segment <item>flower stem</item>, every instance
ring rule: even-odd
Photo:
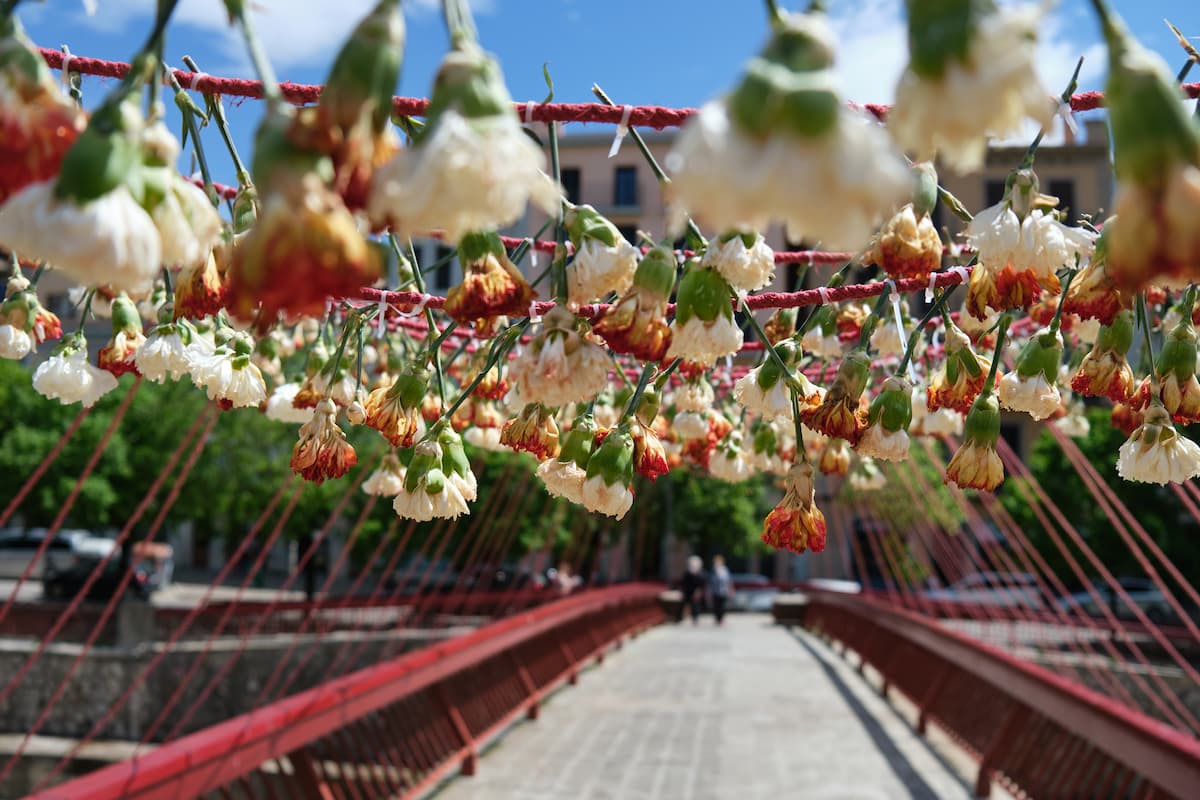
[[[84,329],[91,311],[93,300],[97,291],[96,289],[91,289],[86,294],[82,310],[80,316],[80,320],[75,335],[82,338],[84,334]]]
[[[635,128],[629,127],[629,133],[639,150],[648,164],[659,183],[665,187],[671,181],[649,149],[644,139]],[[616,105],[604,91],[595,83],[592,88],[593,94],[606,105],[613,107]],[[689,234],[702,243],[704,240],[700,230],[689,217],[687,224]]]
[[[1043,125],[1027,149],[1019,168],[1023,169],[1033,167],[1036,152],[1047,132],[1047,128]],[[1068,104],[1078,85],[1078,78],[1085,58],[1081,57],[1078,60],[1069,83],[1060,96],[1062,104]]]
[[[676,358],[668,367],[656,376],[655,381],[656,388],[660,391],[665,387],[666,383],[670,376],[682,362],[682,358]]]
[[[241,159],[230,130],[221,97],[215,94],[203,93],[208,119],[214,122],[233,161],[238,182],[240,186],[249,186],[251,182],[249,171]],[[192,57],[185,55],[182,60],[191,72],[197,74],[202,72]]]
[[[254,29],[251,16],[244,3],[236,3],[235,8],[235,17],[242,31],[246,46],[254,68],[262,85],[263,96],[271,110],[277,110],[283,103],[283,98],[272,66],[264,51]]]
[[[175,93],[175,101],[180,110],[186,132],[190,136],[203,182],[205,192],[214,206],[219,206],[219,198],[216,192],[211,173],[200,136],[200,126],[196,120],[196,114],[203,114],[195,107],[190,98],[182,89],[172,70],[164,62],[163,67],[164,73]]]
[[[880,315],[884,313],[888,299],[892,292],[889,284],[885,284],[883,289],[870,315],[863,325],[860,334],[859,347],[865,349],[869,343],[871,337],[878,323]]]
[[[1001,358],[1007,332],[1012,320],[1012,314],[1004,313],[998,322],[997,339],[995,350],[988,375],[981,393],[987,393],[991,391],[994,386],[996,376]]]
[[[746,309],[744,314],[753,329],[758,339],[762,342],[768,357],[773,360],[781,371],[789,386],[795,383],[795,378],[790,368],[776,350],[769,340],[763,328],[750,310]]]
[[[648,384],[649,383],[651,374],[655,367],[654,363],[647,363],[643,369],[641,376],[629,403],[622,417],[623,420],[628,418],[634,414]]]
[[[332,395],[334,381],[336,380],[348,340],[361,326],[362,316],[357,310],[351,310],[344,323],[341,335],[333,358],[326,367],[329,377],[329,382],[326,392],[326,400]]]
[[[904,372],[907,368],[912,358],[916,344],[928,323],[937,315],[944,312],[945,305],[949,298],[956,290],[958,286],[953,286],[941,292],[936,301],[919,321],[909,336],[905,352],[896,370],[897,374]]]
[[[766,9],[768,14],[769,21],[773,27],[780,25],[784,19],[783,15],[778,6],[777,0],[765,0]]]
[[[1077,273],[1078,269],[1069,270],[1065,281],[1062,286],[1060,297],[1054,316],[1049,327],[1052,333],[1057,333],[1061,324],[1061,320],[1069,288],[1073,279]]]
[[[431,427],[425,438],[427,440],[435,435],[434,431],[439,429],[444,425],[469,397],[485,376],[499,361],[503,356],[519,339],[521,334],[529,325],[530,320],[526,319],[509,327],[505,332],[498,336],[492,346],[485,364],[474,378],[462,391],[452,406],[444,410],[438,421]]]
[[[789,387],[790,391],[793,414],[794,426],[794,433],[796,441],[796,456],[793,457],[793,463],[798,463],[796,457],[803,453],[803,460],[807,462],[807,455],[804,444],[803,428],[799,408],[799,398],[797,390],[793,387]]]
[[[443,10],[446,24],[451,37],[452,46],[457,48],[464,43],[477,41],[477,30],[473,18],[466,0],[443,0]]]
[[[1150,321],[1146,306],[1146,296],[1144,292],[1137,294],[1136,309],[1140,325],[1142,329],[1145,349],[1146,349],[1145,358],[1149,365],[1149,369],[1152,385],[1156,394],[1158,379],[1151,338]]]

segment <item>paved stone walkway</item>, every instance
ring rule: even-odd
[[[911,725],[843,661],[812,636],[775,626],[762,614],[729,617],[725,628],[717,629],[708,617],[699,625],[661,625],[610,656],[603,665],[582,674],[578,685],[557,693],[544,707],[539,721],[516,726],[480,759],[476,777],[455,779],[438,794],[438,800],[539,800],[585,798],[593,800],[724,800],[800,798],[914,798],[971,798],[966,782],[950,765],[956,756],[938,752],[912,732]]]

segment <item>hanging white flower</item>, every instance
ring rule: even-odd
[[[513,390],[524,403],[538,402],[550,407],[555,407],[589,401],[605,389],[611,362],[603,349],[589,342],[575,330],[575,316],[564,308],[557,307],[547,314],[543,322],[543,329],[517,356],[508,366],[508,377]]]
[[[698,379],[699,380],[686,380],[674,390],[673,403],[679,411],[686,411],[703,412],[711,408],[714,398],[714,393],[711,384]]]
[[[682,411],[675,415],[672,425],[679,437],[684,440],[693,440],[708,437],[709,425],[708,419],[704,412]]]
[[[731,483],[736,483],[746,480],[754,474],[754,468],[749,464],[738,447],[718,447],[711,457],[709,463],[709,472],[718,479]]]
[[[626,240],[616,226],[588,205],[570,207],[563,220],[575,250],[575,255],[567,270],[569,300],[572,305],[585,304],[614,292],[621,295],[631,287],[640,254],[638,249]]]
[[[178,380],[190,371],[192,364],[191,352],[184,338],[184,332],[177,323],[163,323],[154,327],[147,336],[145,341],[134,353],[134,362],[140,375],[153,382],[164,383],[168,377],[172,380]]]
[[[56,353],[35,369],[32,383],[36,391],[50,399],[57,399],[64,405],[80,403],[86,408],[92,407],[99,398],[116,388],[118,384],[117,379],[109,372],[89,364],[86,343],[80,335],[62,343]]]
[[[361,488],[364,493],[382,497],[393,497],[403,490],[406,473],[405,467],[401,464],[394,452],[389,452],[384,458],[377,469],[363,482]]]
[[[548,493],[554,496],[562,497],[574,503],[583,504],[583,486],[586,479],[586,471],[572,460],[563,461],[553,458],[545,460],[538,466],[536,473],[543,482]]]
[[[285,383],[276,386],[268,399],[265,414],[270,419],[281,422],[297,424],[303,424],[309,421],[312,415],[311,408],[296,408],[293,402],[301,387],[296,383]]]
[[[248,339],[242,335],[235,334],[229,344],[218,347],[212,354],[195,358],[191,372],[192,381],[199,387],[205,388],[209,398],[225,408],[258,407],[267,399],[266,384],[261,372],[251,361],[250,356],[252,349]]]
[[[33,348],[33,340],[26,331],[10,324],[0,325],[0,358],[20,360],[30,353]]]
[[[1010,410],[1028,413],[1036,420],[1044,419],[1057,411],[1062,406],[1062,398],[1056,383],[1049,383],[1041,372],[1029,377],[1022,377],[1014,371],[1005,375],[998,384],[998,394],[1001,405]]]
[[[820,326],[816,326],[805,333],[801,340],[801,345],[804,350],[819,358],[840,358],[845,350],[835,333],[825,335]]]
[[[914,59],[897,85],[895,103],[888,114],[888,127],[900,145],[923,160],[935,154],[956,172],[973,172],[983,165],[988,137],[1006,138],[1021,132],[1026,120],[1046,126],[1053,117],[1053,104],[1037,73],[1035,58],[1037,34],[1046,6],[1031,5],[992,10],[990,5],[971,6],[965,44],[956,40],[953,52],[936,37],[926,37],[943,49],[932,53],[913,52]],[[910,28],[919,25],[928,29],[939,22],[927,12],[918,19],[910,14]],[[959,5],[947,6],[947,13],[959,14]]]
[[[740,234],[734,233],[711,243],[704,256],[702,264],[715,268],[736,291],[753,292],[766,286],[774,280],[774,251],[767,245],[763,236],[759,233]],[[745,243],[750,238],[750,244]]]
[[[442,228],[448,241],[457,242],[465,232],[501,229],[521,219],[530,200],[548,214],[557,213],[562,196],[556,184],[544,174],[545,159],[540,147],[523,132],[496,63],[471,43],[459,42],[443,61],[436,79],[426,128],[414,147],[403,149],[374,175],[368,209],[372,219],[390,222],[407,234],[421,234]]]
[[[492,427],[484,428],[473,426],[463,432],[463,438],[466,443],[474,447],[495,452],[502,452],[508,449],[500,443],[500,428]]]
[[[110,285],[114,291],[128,291],[131,295],[149,291],[162,268],[162,244],[153,220],[123,185],[84,205],[56,198],[54,181],[29,185],[12,196],[0,208],[0,244],[9,250],[43,260],[85,286]]]
[[[691,363],[710,366],[720,358],[739,352],[744,340],[743,333],[731,317],[719,316],[709,323],[695,316],[682,325],[672,322],[672,340],[667,352],[667,360],[679,358]]]
[[[400,517],[420,521],[427,521],[437,518],[453,518],[469,513],[467,501],[455,483],[450,481],[442,470],[443,454],[441,447],[435,441],[427,440],[417,444],[413,458],[406,473],[404,486],[393,501],[393,508]]]
[[[1143,423],[1120,448],[1117,464],[1118,475],[1129,481],[1160,484],[1179,483],[1200,476],[1200,446],[1178,432],[1171,422],[1169,414],[1160,404],[1154,403],[1146,410]]]
[[[220,240],[222,228],[222,221],[203,190],[172,173],[168,178],[169,188],[163,199],[151,209],[151,216],[159,232],[162,242],[162,255],[163,265],[182,269],[193,269],[203,266]]]
[[[882,425],[876,424],[867,427],[854,450],[861,456],[888,461],[904,461],[908,459],[910,442],[907,431],[903,430],[889,431]]]

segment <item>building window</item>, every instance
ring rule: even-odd
[[[579,168],[573,167],[565,167],[560,170],[561,183],[568,201],[574,204],[580,204],[583,202],[580,197],[581,177],[581,172]]]
[[[617,229],[622,236],[631,244],[635,245],[639,245],[638,229],[636,225],[618,225]]]
[[[633,166],[620,166],[615,168],[614,183],[614,194],[613,205],[620,207],[634,207],[638,205],[637,169]]]
[[[1047,193],[1059,199],[1057,209],[1064,213],[1064,222],[1069,223],[1077,222],[1080,218],[1079,211],[1076,205],[1075,190],[1075,181],[1070,179],[1057,179],[1048,181]]]
[[[1004,196],[1006,185],[1006,180],[989,179],[985,181],[985,207],[990,207],[1000,203]]]
[[[453,252],[452,248],[440,244],[436,246],[433,263],[443,262],[435,269],[433,282],[436,289],[444,291],[452,287],[454,259],[450,257]]]

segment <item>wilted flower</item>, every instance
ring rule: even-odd
[[[567,270],[569,302],[574,306],[583,305],[614,292],[621,295],[630,289],[638,264],[639,250],[628,242],[614,224],[602,216],[590,205],[570,207],[565,216],[564,223],[575,250],[575,255]]]
[[[1107,264],[1108,243],[1112,235],[1112,228],[1107,222],[1095,243],[1095,248],[1090,261],[1082,267],[1072,280],[1063,303],[1064,314],[1074,314],[1084,319],[1094,319],[1105,325],[1111,324],[1121,310],[1130,308],[1131,298],[1119,290],[1108,273]]]
[[[188,318],[197,319],[216,314],[227,305],[228,290],[218,270],[216,258],[211,255],[198,265],[194,265],[181,270],[175,281],[174,292],[174,309],[176,318]],[[230,245],[224,248],[232,251]]]
[[[815,484],[813,467],[806,461],[792,464],[786,479],[784,496],[765,519],[761,539],[766,544],[774,548],[801,554],[806,551],[821,552],[825,549],[827,528],[824,515],[815,504]]]
[[[693,258],[681,279],[676,298],[675,318],[671,325],[672,336],[666,358],[677,358],[706,367],[713,365],[719,357],[735,354],[743,344],[743,333],[735,323],[730,298],[731,288],[716,270],[700,266]]]
[[[672,333],[665,319],[666,307],[675,283],[676,266],[673,254],[667,248],[660,246],[651,249],[639,262],[630,288],[602,314],[593,327],[593,332],[604,339],[609,348],[618,353],[627,353],[641,360],[655,362],[663,360],[671,343]]]
[[[309,421],[300,427],[299,438],[294,448],[291,463],[292,470],[309,481],[319,484],[328,479],[341,477],[357,464],[357,456],[352,446],[346,441],[344,433],[336,423],[337,407],[329,400],[322,400],[315,408]]]
[[[392,497],[398,494],[403,490],[406,473],[406,469],[401,463],[394,451],[389,451],[384,457],[379,466],[361,485],[362,491],[367,494],[384,497]]]
[[[535,402],[554,407],[589,401],[603,390],[607,382],[609,360],[602,349],[589,342],[575,330],[576,318],[566,308],[556,307],[544,317],[542,330],[509,365],[507,375],[524,403]]]
[[[44,308],[39,301],[35,290],[24,276],[17,274],[8,280],[5,299],[0,306],[0,358],[22,359],[40,343],[61,337],[62,331],[58,317]]]
[[[964,437],[962,443],[951,459],[946,469],[945,480],[961,488],[970,488],[992,492],[1003,482],[1004,476],[1003,464],[995,449],[1000,430],[1000,413],[998,401],[992,391],[985,391],[975,401],[966,418]]]
[[[559,451],[559,429],[550,410],[539,403],[529,403],[522,411],[519,416],[505,423],[500,436],[500,442],[516,452],[528,452],[541,462],[557,456]]]
[[[1187,311],[1173,329],[1166,334],[1164,343],[1155,361],[1158,395],[1166,409],[1177,422],[1188,423],[1200,421],[1200,383],[1196,378],[1197,358],[1197,334],[1192,324],[1190,311],[1195,300],[1195,291],[1190,289],[1185,304]]]
[[[930,274],[940,267],[944,248],[940,237],[927,211],[918,215],[911,203],[906,205],[888,221],[878,235],[872,249],[864,259],[868,263],[876,263],[890,276],[897,279],[909,278],[927,280]]]
[[[889,461],[902,461],[907,459],[909,450],[908,428],[912,417],[912,385],[903,377],[893,376],[884,381],[879,393],[872,402],[868,414],[868,423],[856,448],[859,455]]]
[[[796,332],[797,308],[780,308],[775,311],[763,326],[768,341],[773,345],[777,344],[790,337]]]
[[[1133,336],[1133,321],[1131,312],[1124,310],[1117,315],[1111,324],[1103,327],[1092,350],[1085,356],[1071,382],[1072,390],[1084,396],[1107,397],[1115,403],[1128,402],[1133,392],[1134,376],[1126,358]]]
[[[473,233],[463,234],[458,247],[459,260],[463,267],[464,276],[461,284],[450,289],[446,296],[444,311],[457,321],[466,322],[501,315],[525,315],[535,295],[534,291],[510,259],[499,236],[493,232]]]
[[[989,136],[1003,139],[1019,132],[1027,119],[1045,127],[1053,117],[1053,106],[1037,72],[1035,62],[1037,31],[1046,7],[1034,5],[1007,8],[966,2],[945,4],[908,3],[908,27],[911,60],[897,87],[895,104],[888,113],[888,127],[903,148],[927,159],[935,155],[958,172],[972,172],[983,165]]]
[[[983,387],[991,364],[989,358],[976,354],[967,335],[947,317],[946,322],[945,361],[932,376],[927,391],[927,408],[932,412],[946,407],[966,414]]]
[[[846,439],[853,445],[857,444],[866,423],[866,415],[860,407],[860,400],[868,382],[872,361],[863,349],[855,349],[846,355],[839,366],[838,372],[833,384],[818,407],[810,412],[801,414],[806,425],[830,437]]]
[[[822,474],[845,476],[849,473],[851,459],[851,450],[849,444],[845,439],[835,438],[829,438],[820,456],[818,467]]]
[[[834,37],[822,13],[782,16],[763,52],[751,61],[740,84],[725,100],[707,103],[684,127],[668,159],[674,228],[688,212],[719,231],[764,230],[772,220],[784,222],[789,240],[818,240],[831,249],[861,248],[879,220],[903,203],[912,186],[908,170],[881,127],[843,105],[833,88]]]
[[[1176,81],[1162,58],[1141,46],[1106,4],[1097,4],[1108,46],[1109,64],[1105,101],[1113,143],[1113,161],[1118,187],[1115,219],[1105,226],[1112,227],[1107,269],[1115,284],[1134,291],[1162,276],[1193,280],[1200,260],[1200,227],[1194,223],[1200,215],[1200,129],[1191,119]]]
[[[146,341],[140,316],[135,306],[123,292],[113,303],[111,319],[112,323],[112,334],[107,344],[98,352],[98,365],[118,377],[128,373],[137,373],[135,358],[138,348]]]
[[[116,387],[118,380],[110,373],[92,366],[87,359],[87,344],[82,333],[76,333],[62,341],[51,356],[36,369],[33,376],[33,388],[48,399],[56,399],[65,405],[79,402],[86,408],[92,407],[98,399]]]
[[[574,503],[583,504],[583,484],[587,477],[587,465],[592,453],[597,426],[595,421],[589,414],[576,419],[574,425],[564,438],[562,448],[558,458],[545,460],[537,469],[537,474],[542,480],[548,492],[553,496],[563,497]]]
[[[0,132],[0,203],[4,202],[10,195],[30,184],[48,180],[57,174],[62,160],[86,124],[86,116],[76,103],[61,93],[44,60],[27,38],[14,14],[8,12],[0,22]]]
[[[366,413],[365,424],[379,431],[394,447],[405,448],[412,447],[418,432],[422,400],[425,396],[430,375],[426,369],[412,367],[399,374],[390,385],[373,390],[368,396],[364,409]]]
[[[585,479],[582,486],[582,503],[589,510],[619,519],[623,518],[633,503],[632,485],[634,469],[634,440],[628,428],[621,427],[609,433],[588,459]]]
[[[1179,433],[1171,423],[1167,410],[1157,403],[1152,403],[1145,413],[1144,420],[1138,428],[1120,448],[1117,464],[1118,475],[1127,480],[1155,484],[1181,483],[1200,475],[1200,446]]]
[[[268,399],[265,414],[270,419],[282,422],[303,424],[312,418],[312,412],[307,408],[295,407],[292,400],[300,389],[300,385],[296,383],[285,383],[277,386]]]
[[[394,510],[400,517],[420,521],[427,521],[437,518],[454,518],[469,512],[467,501],[457,487],[443,471],[443,452],[437,441],[426,440],[417,444],[412,460],[407,469],[403,488],[395,497],[393,504]]]
[[[1056,293],[1061,289],[1056,271],[1090,256],[1096,235],[1083,229],[1064,225],[1051,213],[1038,206],[1057,200],[1039,194],[1037,177],[1031,170],[1023,169],[1010,178],[1008,191],[1001,202],[982,211],[968,224],[967,238],[978,254],[978,262],[971,275],[966,307],[978,320],[988,317],[988,309],[999,311],[1015,308],[1030,308],[1044,289]]]
[[[724,235],[709,245],[702,260],[703,265],[716,269],[733,289],[743,292],[752,292],[770,284],[774,279],[774,252],[766,243],[762,235],[756,232],[732,232]]]
[[[459,38],[444,59],[436,77],[425,126],[413,147],[403,149],[376,174],[368,207],[373,221],[390,223],[406,234],[420,234],[443,228],[447,239],[455,243],[468,231],[500,229],[518,220],[524,213],[529,199],[550,214],[557,212],[562,197],[557,187],[542,171],[545,162],[541,149],[523,132],[496,62],[471,42]]]
[[[733,391],[735,399],[749,411],[769,419],[789,420],[793,418],[792,393],[787,380],[775,359],[765,358],[763,362],[735,382]],[[821,405],[825,395],[825,390],[812,384],[802,372],[796,371],[794,375],[801,414],[812,411]],[[786,364],[793,365],[798,354],[794,342],[786,341],[774,346],[775,350]]]
[[[1057,384],[1058,373],[1063,351],[1063,341],[1060,331],[1043,329],[1033,335],[1023,347],[1016,361],[1015,369],[1004,376],[999,383],[998,391],[1000,404],[1009,410],[1029,413],[1036,421],[1050,416],[1060,409],[1062,400]]]

